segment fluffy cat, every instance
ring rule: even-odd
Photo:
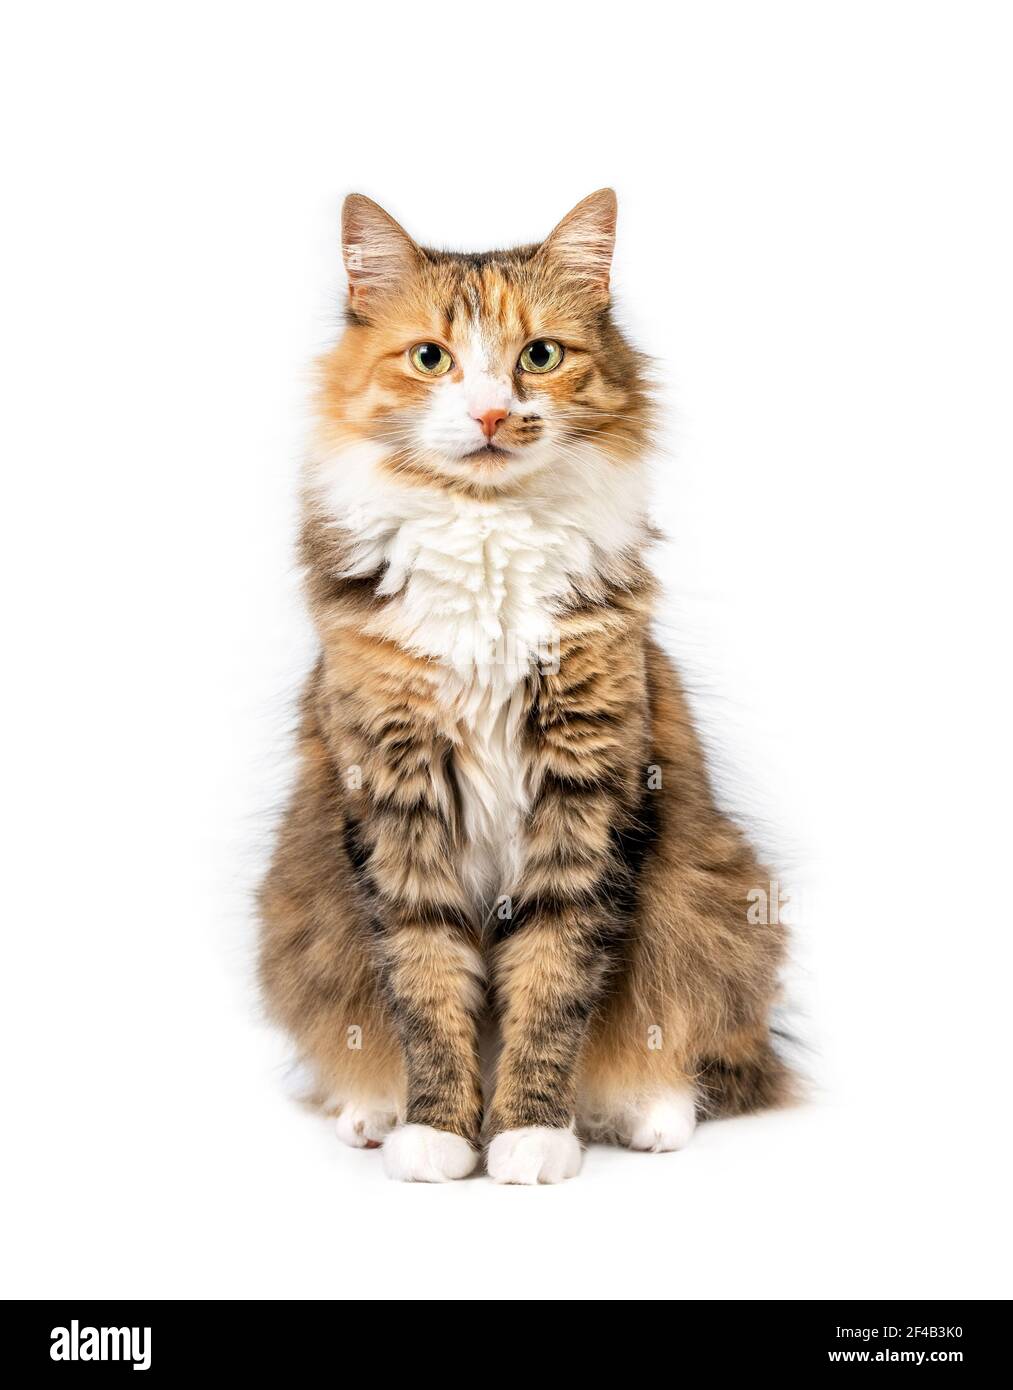
[[[783,1102],[791,1077],[772,1044],[768,1020],[784,945],[780,926],[747,921],[749,891],[769,881],[739,830],[716,807],[676,671],[650,634],[655,585],[647,565],[644,465],[653,419],[643,362],[610,317],[609,280],[617,211],[613,192],[603,189],[582,201],[540,245],[472,255],[426,250],[370,199],[354,194],[344,203],[343,240],[349,287],[346,332],[321,363],[316,429],[306,475],[302,554],[322,652],[302,698],[299,778],[262,893],[261,979],[271,1014],[292,1033],[347,1144],[380,1147],[391,1177],[425,1182],[463,1178],[476,1166],[484,1140],[488,1173],[500,1183],[555,1182],[578,1173],[583,1136],[658,1152],[684,1146],[699,1116],[736,1113]],[[500,1042],[494,1082],[484,1095],[478,1034],[491,1017]]]

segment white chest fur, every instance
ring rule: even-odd
[[[445,674],[439,687],[456,730],[456,758],[467,846],[465,870],[476,896],[487,901],[508,888],[519,867],[521,831],[528,803],[523,764],[518,745],[522,685],[535,665],[551,665],[557,655],[555,615],[577,577],[590,574],[605,555],[633,542],[641,510],[638,480],[597,459],[598,486],[588,485],[588,470],[558,471],[520,495],[481,502],[445,491],[397,486],[368,467],[359,450],[342,454],[321,477],[323,499],[335,521],[354,536],[350,574],[366,574],[385,566],[378,592],[389,599],[375,629],[413,651],[435,658]]]
[[[515,501],[481,502],[451,497],[424,515],[404,520],[385,548],[388,569],[378,591],[392,598],[383,620],[384,630],[408,648],[436,657],[447,669],[446,695],[459,706],[463,721],[474,725],[503,707],[536,660],[551,660],[554,647],[554,611],[569,589],[572,576],[589,571],[592,561],[590,541],[567,527],[537,519],[532,508]]]
[[[408,648],[436,658],[445,671],[440,693],[455,717],[458,743],[455,754],[466,844],[464,870],[475,896],[488,904],[509,882],[520,866],[521,832],[528,801],[519,743],[520,689],[534,664],[552,664],[558,645],[554,636],[554,611],[569,589],[571,573],[587,570],[591,562],[590,541],[563,527],[536,519],[531,508],[514,502],[480,502],[447,496],[418,515],[405,518],[383,545],[388,566],[379,591],[391,597],[382,619],[382,631]]]

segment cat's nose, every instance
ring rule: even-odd
[[[491,440],[502,421],[507,418],[509,412],[504,409],[492,409],[479,414],[473,412],[473,417],[480,424],[487,439]]]

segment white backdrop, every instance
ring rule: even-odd
[[[523,10],[467,4],[97,3],[8,7],[0,52],[4,152],[2,284],[4,675],[4,1292],[28,1297],[594,1298],[1008,1296],[1009,990],[1010,985],[1008,563],[1013,228],[1009,8],[983,3],[558,4]],[[310,359],[338,322],[340,197],[354,188],[381,200],[420,240],[472,249],[541,237],[580,196],[608,182],[621,199],[615,280],[620,316],[665,380],[669,450],[656,460],[657,518],[672,538],[657,559],[668,592],[662,635],[682,659],[724,793],[795,887],[800,913],[792,991],[817,1085],[813,1104],[793,1113],[705,1126],[685,1153],[655,1157],[594,1148],[579,1179],[556,1189],[499,1189],[483,1178],[437,1189],[387,1183],[376,1154],[348,1151],[283,1093],[284,1044],[259,1022],[250,983],[253,931],[248,903],[285,785],[292,699],[313,649],[294,574],[294,504]]]

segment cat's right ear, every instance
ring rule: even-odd
[[[370,296],[391,289],[419,264],[421,254],[418,247],[396,221],[371,199],[360,194],[350,194],[345,199],[342,211],[342,244],[349,285],[349,298],[353,309],[359,309]]]

